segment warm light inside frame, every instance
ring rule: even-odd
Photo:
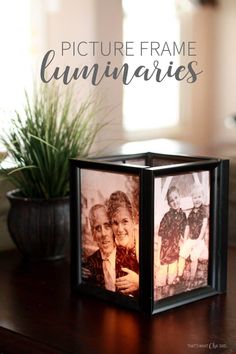
[[[200,171],[189,173],[155,178],[155,209],[154,262],[154,301],[198,288],[207,286],[208,282],[209,240],[209,218],[210,196],[210,171]],[[203,235],[200,234],[202,228],[206,227],[202,231]],[[172,191],[168,197],[168,191]],[[198,237],[196,240],[191,237]],[[204,222],[207,226],[203,226]],[[189,230],[189,223],[190,227],[191,233]],[[188,232],[186,232],[188,226]]]
[[[82,234],[82,275],[83,281],[104,289],[120,293],[131,297],[138,296],[139,284],[139,218],[138,214],[139,206],[139,176],[130,174],[86,169],[81,169],[80,173],[81,195],[81,212]],[[86,269],[90,271],[90,275],[85,274]],[[113,207],[113,215],[111,212]]]

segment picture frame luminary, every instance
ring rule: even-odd
[[[96,159],[70,159],[71,185],[71,253],[72,289],[78,293],[91,295],[119,305],[153,314],[211,296],[225,292],[227,280],[227,225],[229,161],[215,158],[178,156],[151,153],[107,157]]]

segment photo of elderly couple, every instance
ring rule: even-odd
[[[114,292],[118,292],[126,296],[137,297],[139,292],[139,177],[131,174],[81,169],[81,208],[82,240],[82,282]],[[201,171],[170,176],[156,177],[154,183],[154,226],[154,262],[153,297],[155,302],[168,297],[208,285],[209,231],[210,178],[209,171]]]
[[[200,172],[178,175],[155,179],[155,217],[154,256],[154,299],[155,301],[194,289],[206,286],[208,282],[209,237],[209,212],[210,190],[210,178],[209,171],[202,171]]]
[[[126,296],[137,297],[139,290],[139,259],[138,255],[139,237],[139,178],[132,175],[91,170],[82,168],[81,173],[82,242],[82,281],[113,292],[118,292]]]

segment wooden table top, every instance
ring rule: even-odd
[[[152,317],[113,306],[92,298],[78,297],[70,294],[69,264],[68,260],[63,261],[39,263],[24,263],[17,251],[9,251],[0,253],[0,354],[14,353],[18,354],[39,353],[117,354],[145,354],[226,353],[236,353],[236,248],[231,247],[229,251],[228,284],[228,295],[219,295],[177,308]]]

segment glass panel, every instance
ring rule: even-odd
[[[209,171],[202,171],[185,174],[155,178],[155,205],[154,209],[155,213],[154,258],[154,301],[199,288],[204,287],[208,285],[209,236],[210,177]]]
[[[88,283],[93,286],[120,293],[126,296],[137,297],[139,292],[139,177],[135,175],[108,172],[86,169],[81,169],[81,196],[82,244],[82,277],[84,283]]]

